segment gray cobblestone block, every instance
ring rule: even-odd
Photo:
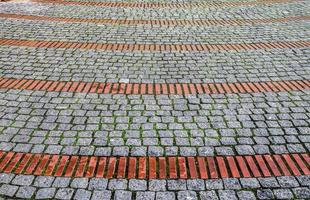
[[[92,194],[91,191],[90,191],[83,189],[77,189],[76,194],[75,192],[74,199],[77,200],[86,200],[90,199]]]
[[[220,190],[218,191],[219,195],[219,198],[222,200],[222,199],[225,200],[236,200],[238,199],[236,195],[235,191],[231,190]]]
[[[149,188],[147,188],[151,191],[166,191],[166,184],[167,184],[166,180],[150,180],[149,183]]]
[[[241,189],[241,186],[238,179],[234,178],[230,178],[226,179],[223,179],[224,187],[226,189],[234,190],[239,189]]]
[[[131,179],[130,181],[129,179],[129,190],[134,191],[143,191],[147,189],[147,182],[144,180]]]
[[[37,187],[50,187],[52,184],[54,180],[54,177],[48,176],[39,176],[37,177],[36,177],[33,185]]]
[[[90,179],[88,187],[89,190],[105,190],[107,187],[108,181],[107,179],[97,178],[93,178],[91,179]]]
[[[39,189],[36,194],[35,198],[38,199],[50,199],[54,197],[56,190],[55,188],[41,188],[43,189]]]
[[[205,184],[204,180],[196,179],[192,179],[194,180],[187,180],[187,186],[188,190],[192,190],[197,191],[205,190]]]
[[[103,199],[111,199],[112,195],[112,192],[107,190],[95,191],[97,190],[93,191],[92,198],[92,200]]]
[[[275,188],[280,187],[280,186],[276,178],[274,177],[268,177],[264,178],[258,178],[258,179],[260,183],[263,188]]]
[[[71,183],[70,186],[73,188],[80,188],[84,189],[87,188],[89,180],[88,178],[74,178]]]
[[[147,150],[147,147],[139,146],[135,147],[132,147],[130,151],[131,156],[146,156],[147,152],[146,154]],[[167,153],[167,150],[166,151]]]
[[[34,176],[30,175],[17,175],[12,181],[12,183],[16,185],[27,186],[31,185],[34,179]]]
[[[310,189],[306,187],[299,187],[297,188],[293,188],[293,192],[297,198],[302,198],[309,199],[310,197]]]
[[[169,200],[167,199],[171,200],[174,200],[176,197],[174,192],[157,192],[156,195],[156,200]]]
[[[238,194],[237,195],[239,199],[245,200],[249,200],[256,199],[255,194],[251,191],[240,191],[236,193]]]
[[[15,196],[19,198],[28,199],[32,198],[33,197],[36,190],[36,188],[28,186],[22,186],[22,188],[21,186]]]
[[[132,196],[132,192],[128,191],[121,190],[117,190],[116,192],[115,190],[114,199],[117,200],[131,200]]]
[[[258,190],[257,191],[257,195],[258,199],[274,199],[274,195],[271,189],[260,189]]]
[[[155,198],[155,192],[151,192],[148,191],[144,192],[137,192],[136,195],[136,200],[154,200]]]
[[[70,182],[71,179],[66,177],[56,177],[54,182],[53,183],[52,187],[61,188],[65,188],[69,186]]]
[[[292,199],[293,197],[293,193],[288,189],[274,189],[273,192],[275,196],[275,198],[280,199]]]
[[[153,146],[149,146],[148,149],[148,156],[163,156],[163,148],[161,147]]]
[[[16,175],[12,174],[0,173],[0,183],[10,183],[10,182],[15,176]]]
[[[217,190],[222,189],[224,188],[223,183],[224,182],[220,179],[209,179],[211,180],[207,180],[205,181],[206,185],[206,189],[209,190]]]
[[[287,188],[298,187],[299,185],[299,184],[295,177],[291,176],[283,176],[281,177],[277,177],[277,179],[281,187]]]
[[[242,188],[249,188],[247,189],[259,188],[260,186],[260,185],[257,179],[255,178],[240,178],[240,183],[241,181]]]
[[[17,191],[19,187],[17,186],[5,184],[3,184],[0,188],[0,195],[9,196],[9,197],[13,197]]]
[[[72,199],[74,193],[74,189],[70,188],[60,188],[57,192],[55,196],[55,198],[60,199]]]
[[[310,176],[305,176],[307,175],[303,176],[298,176],[296,177],[299,182],[301,186],[310,186]]]
[[[187,189],[186,182],[187,181],[179,179],[177,180],[167,180],[167,181],[168,190],[172,190],[174,191],[181,190],[185,190]]]
[[[112,190],[123,190],[127,189],[127,187],[128,181],[124,179],[112,179],[110,180],[109,181],[108,188]]]
[[[217,200],[219,199],[216,192],[213,190],[209,190],[211,191],[205,191],[199,192],[199,196],[201,200]]]
[[[177,194],[177,199],[181,200],[185,200],[190,199],[195,200],[197,199],[197,195],[196,192],[192,191],[179,191]]]

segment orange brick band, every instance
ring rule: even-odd
[[[277,92],[298,90],[301,91],[310,89],[310,80],[299,80],[279,81],[257,82],[246,82],[224,83],[191,83],[169,84],[158,84],[136,83],[111,83],[89,82],[73,82],[41,80],[5,78],[0,78],[0,89],[12,89],[41,91],[58,92],[96,93],[99,94],[143,94],[158,95],[162,94],[166,95],[173,94],[181,95],[198,94],[218,94],[241,93]]]
[[[216,8],[227,7],[248,6],[263,5],[267,4],[284,3],[294,2],[297,0],[264,0],[248,2],[220,2],[198,3],[146,3],[140,2],[136,3],[130,2],[80,2],[76,1],[56,0],[33,0],[34,2],[43,3],[49,3],[67,5],[73,5],[90,6],[111,7],[120,7],[141,8],[195,8],[197,7],[202,8],[209,7]]]
[[[247,50],[270,49],[283,49],[288,48],[288,49],[308,47],[310,46],[310,41],[292,41],[257,43],[251,43],[229,44],[135,44],[97,43],[75,42],[46,41],[32,40],[6,39],[2,38],[4,39],[0,39],[0,46],[6,45],[11,46],[21,46],[43,48],[53,48],[76,49],[91,49],[96,50],[119,51],[130,51],[128,52],[137,51],[158,52],[162,51],[175,52],[188,52],[211,51],[240,51]]]
[[[310,16],[294,16],[282,18],[260,19],[245,19],[223,20],[137,20],[123,19],[125,20],[119,19],[92,19],[70,18],[49,17],[45,16],[26,15],[18,14],[0,14],[0,18],[9,18],[13,19],[32,20],[49,21],[58,22],[73,22],[84,23],[107,24],[130,25],[144,24],[145,25],[173,26],[179,25],[183,26],[187,25],[196,26],[203,26],[226,25],[235,25],[254,24],[273,23],[282,22],[299,21],[310,20]]]
[[[44,154],[19,153],[11,152],[4,152],[0,151],[0,172],[5,173],[26,174],[52,176],[79,177],[117,178],[138,179],[210,179],[223,178],[260,177],[302,175],[310,175],[310,157],[308,153],[301,154],[263,155],[239,156],[225,156],[203,157],[109,157],[87,156],[52,155]]]

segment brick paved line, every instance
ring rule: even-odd
[[[124,51],[130,51],[128,52],[136,51],[159,52],[163,51],[172,52],[189,52],[212,51],[235,51],[246,50],[269,49],[283,49],[287,48],[289,49],[306,47],[310,46],[310,41],[290,41],[276,42],[260,43],[256,43],[224,44],[124,44],[102,43],[93,43],[69,42],[51,41],[29,40],[8,39],[2,38],[0,41],[1,46],[5,45],[12,46],[23,46],[32,47],[45,48],[86,49],[101,50]]]
[[[264,0],[248,2],[220,2],[198,3],[144,3],[140,2],[136,3],[128,2],[81,2],[77,1],[55,0],[33,0],[33,2],[44,3],[60,4],[67,5],[72,5],[91,6],[110,7],[114,7],[145,8],[194,8],[199,7],[197,8],[208,7],[216,8],[227,7],[248,6],[262,5],[280,3],[285,3],[294,2],[297,0]]]
[[[310,175],[310,170],[309,161],[310,157],[308,153],[298,154],[253,155],[249,156],[229,156],[185,157],[109,157],[87,156],[74,156],[60,155],[38,154],[25,153],[5,152],[0,151],[0,172],[9,173],[33,175],[58,176],[73,177],[84,177],[117,178],[121,179],[125,178],[132,179],[202,179],[233,178],[268,177],[273,176]]]
[[[173,26],[179,25],[204,26],[228,25],[235,25],[254,24],[258,24],[273,23],[282,22],[299,21],[310,20],[310,16],[294,16],[282,18],[260,19],[248,19],[216,20],[146,20],[114,19],[93,19],[71,18],[52,17],[42,16],[29,15],[15,14],[0,14],[0,18],[9,18],[13,19],[32,20],[49,21],[62,22],[75,22],[84,23],[107,24],[114,24],[135,25],[139,24],[148,25]]]
[[[213,94],[236,93],[248,93],[271,92],[302,90],[310,90],[310,80],[297,80],[279,81],[257,82],[214,83],[194,83],[166,84],[132,83],[111,83],[89,82],[75,82],[53,81],[26,79],[0,78],[0,89],[15,89],[38,90],[44,91],[67,92],[89,93],[118,94],[176,94],[180,95],[197,94]]]

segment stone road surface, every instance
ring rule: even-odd
[[[218,199],[222,200],[247,199],[310,199],[310,0],[135,0],[27,0],[0,2],[0,199],[92,199],[191,200]]]

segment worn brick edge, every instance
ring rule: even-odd
[[[210,7],[213,8],[230,7],[245,6],[266,5],[270,4],[283,3],[297,2],[300,0],[264,0],[248,2],[219,2],[197,3],[154,3],[134,2],[136,3],[130,2],[88,2],[60,0],[33,0],[33,2],[42,3],[50,3],[54,4],[71,5],[88,6],[111,7],[118,7],[141,8],[198,8],[206,8]]]
[[[5,173],[25,174],[51,176],[80,177],[118,178],[137,179],[197,179],[238,178],[281,176],[291,176],[310,175],[310,157],[308,153],[296,154],[255,155],[241,156],[218,156],[196,157],[110,157],[88,156],[55,155],[9,152],[0,151],[0,172]]]
[[[140,94],[159,95],[161,94],[166,95],[175,94],[179,95],[212,94],[246,93],[275,92],[279,92],[299,90],[300,91],[310,89],[310,80],[296,80],[278,81],[256,82],[245,82],[223,83],[175,83],[171,84],[167,83],[160,84],[146,83],[114,83],[92,82],[64,81],[41,80],[35,79],[18,79],[1,77],[0,80],[0,89],[11,89],[40,91],[59,92],[95,93],[100,94]]]
[[[0,18],[5,18],[27,20],[31,20],[48,21],[55,22],[78,23],[83,23],[106,24],[130,25],[141,25],[176,26],[205,26],[228,25],[235,25],[258,24],[273,23],[282,22],[299,21],[310,20],[310,16],[293,16],[281,18],[259,19],[235,19],[223,20],[225,19],[219,20],[183,20],[142,20],[120,19],[100,19],[64,18],[56,17],[40,16],[32,15],[14,14],[10,14],[0,13]]]
[[[301,48],[310,46],[310,41],[281,41],[275,42],[257,43],[223,44],[130,44],[122,43],[124,44],[110,43],[101,43],[79,42],[73,42],[51,41],[30,40],[8,39],[4,38],[0,38],[0,46],[21,46],[41,48],[53,48],[76,49],[88,49],[97,50],[118,51],[122,51],[131,52],[135,51],[158,52],[164,51],[171,52],[189,52],[212,51],[242,51],[247,50],[270,49],[288,49]]]

